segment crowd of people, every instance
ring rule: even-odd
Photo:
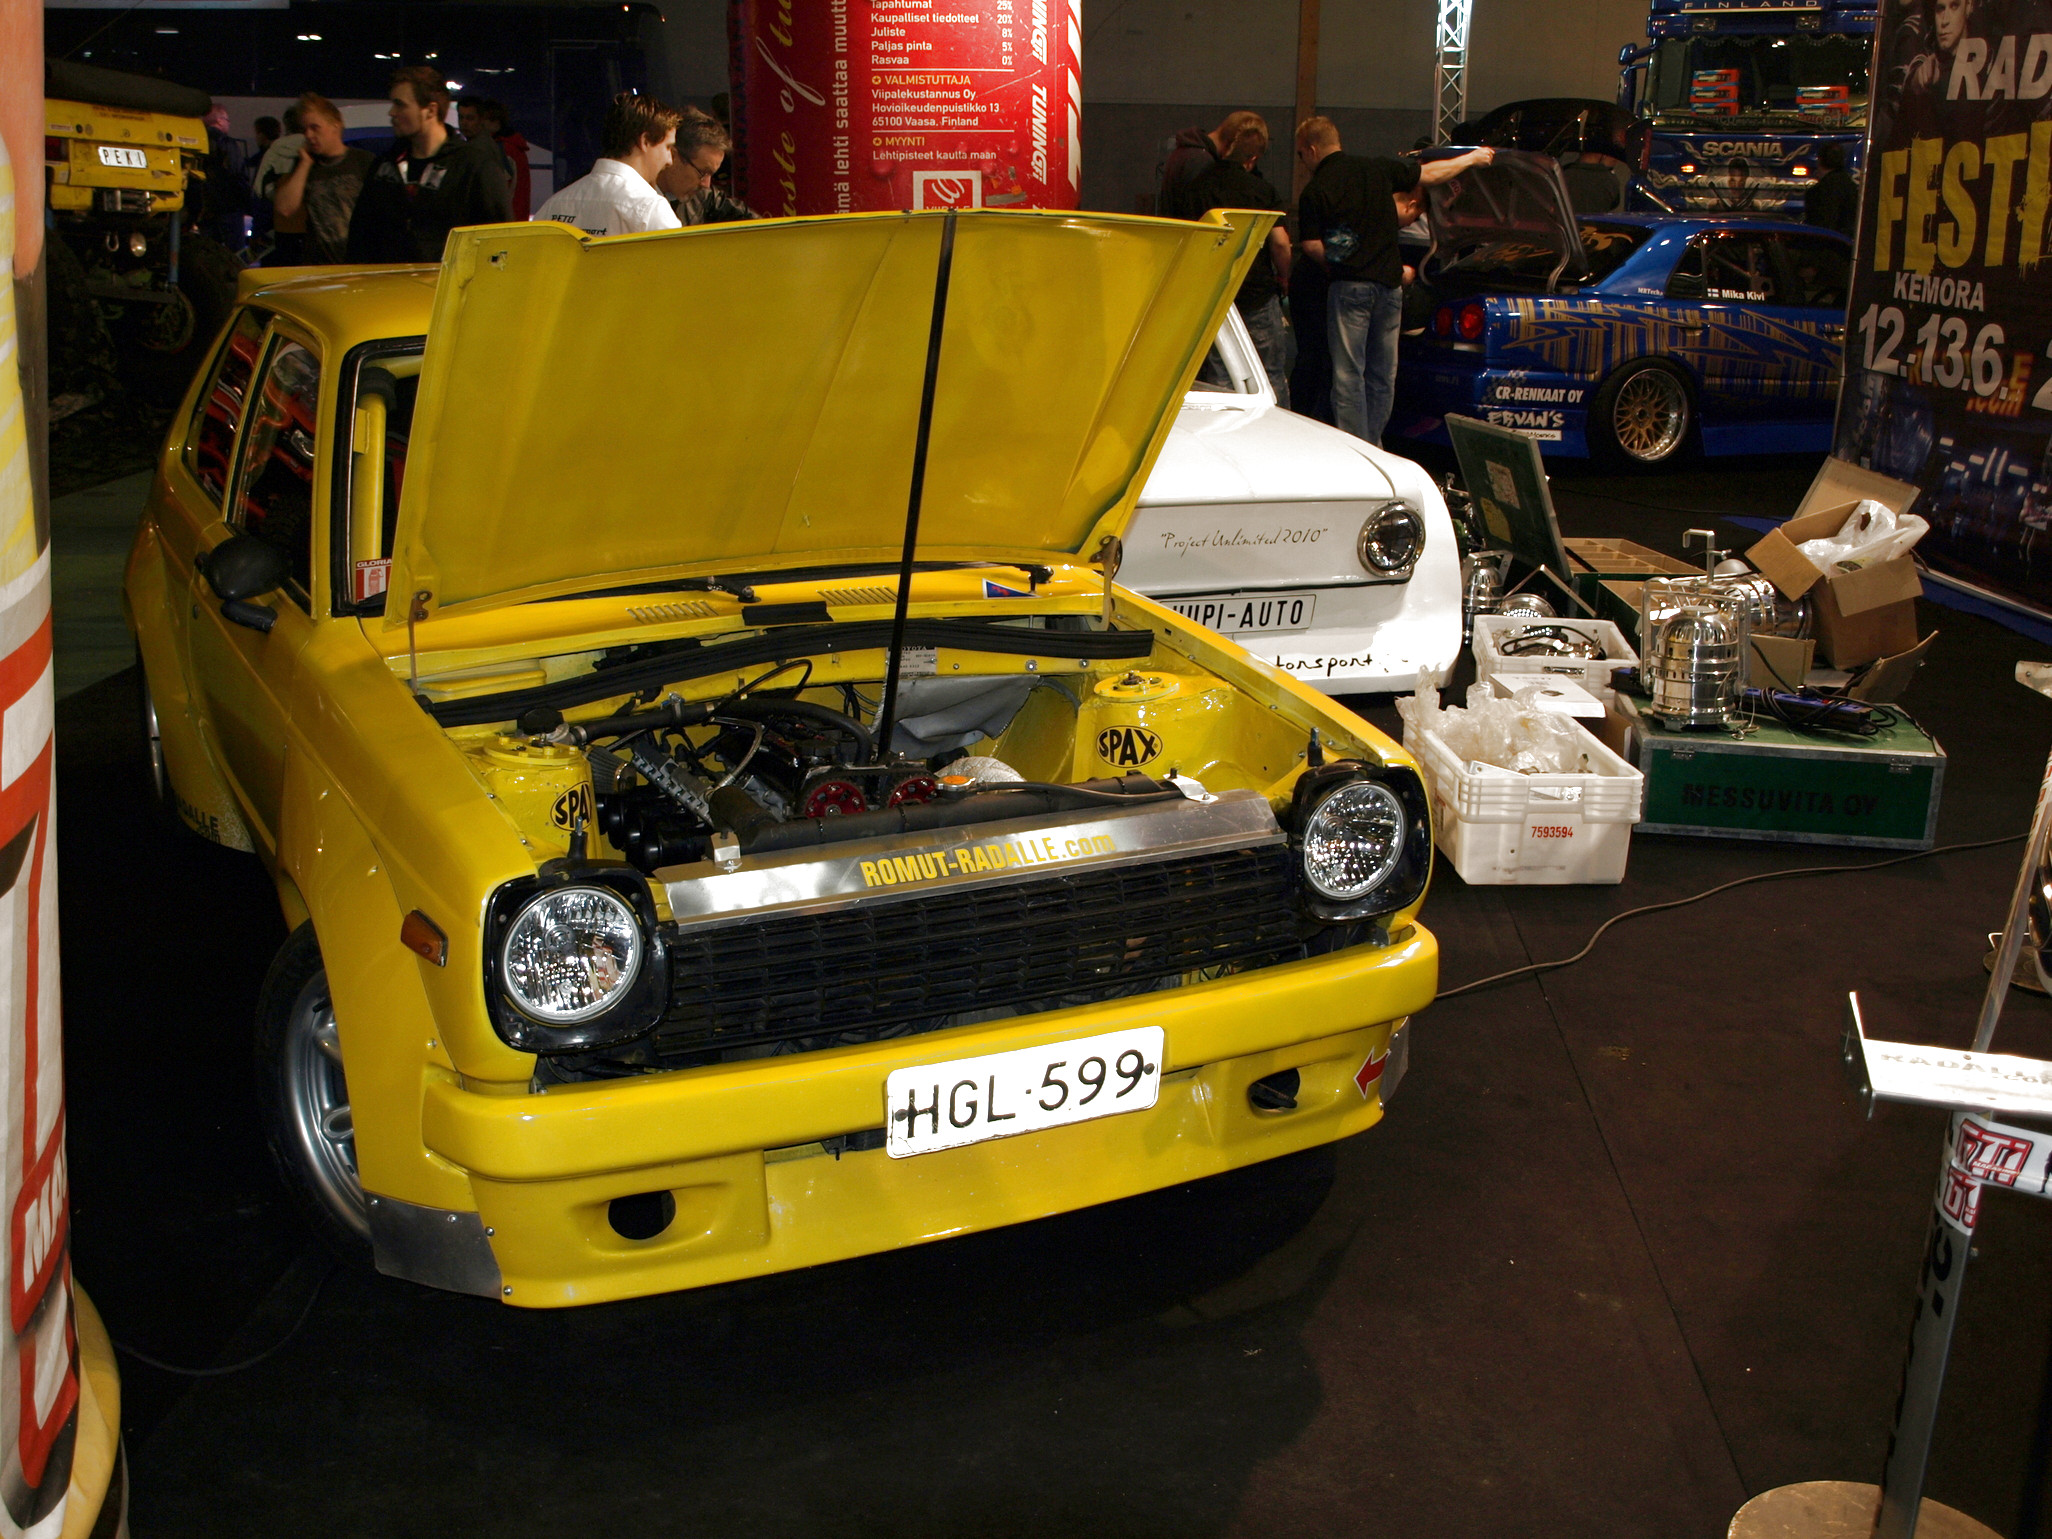
[[[1398,233],[1423,212],[1423,188],[1494,160],[1488,147],[1433,161],[1348,154],[1331,119],[1314,115],[1296,126],[1294,153],[1309,176],[1298,202],[1296,244],[1280,219],[1234,300],[1280,404],[1379,445],[1392,408],[1405,285],[1416,275],[1402,260]],[[1287,211],[1283,196],[1257,169],[1271,142],[1267,123],[1258,113],[1237,110],[1210,131],[1190,127],[1175,136],[1161,170],[1156,212],[1192,220],[1220,207]],[[1293,366],[1288,358],[1292,330],[1297,347]]]
[[[634,91],[615,97],[604,118],[601,155],[590,172],[533,209],[528,145],[498,101],[468,97],[456,104],[456,127],[449,126],[451,94],[439,71],[417,65],[393,71],[388,91],[392,141],[379,152],[346,142],[342,112],[326,96],[307,91],[279,117],[256,121],[257,146],[246,175],[253,242],[267,267],[373,262],[438,263],[451,228],[534,218],[559,220],[599,236],[755,217],[713,183],[731,146],[723,123],[696,108],[674,108]]]

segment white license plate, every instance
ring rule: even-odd
[[[886,1079],[887,1154],[901,1158],[1153,1107],[1158,1099],[1164,1047],[1164,1029],[1154,1026],[1127,1029],[1076,1040],[895,1071]]]
[[[148,163],[145,153],[139,149],[102,145],[97,148],[98,158],[104,166],[134,169],[147,169]]]
[[[1269,596],[1199,597],[1167,599],[1165,607],[1223,634],[1298,631],[1311,627],[1315,612],[1315,593]]]

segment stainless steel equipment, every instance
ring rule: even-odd
[[[1651,713],[1668,726],[1682,728],[1725,726],[1735,717],[1747,679],[1749,606],[1744,596],[1702,579],[1657,579],[1647,583],[1641,635],[1651,638],[1646,653],[1652,699]]]
[[[1520,658],[1537,656],[1582,659],[1602,659],[1605,655],[1603,645],[1585,632],[1566,625],[1535,624],[1518,630],[1505,631],[1496,637],[1495,644],[1499,656]]]

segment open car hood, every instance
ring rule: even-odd
[[[460,611],[682,577],[900,559],[945,215],[910,213],[756,222],[595,241],[557,223],[471,228],[451,235],[435,300],[397,525],[386,624],[403,624],[409,610]],[[1116,216],[976,211],[958,214],[919,531],[921,558],[1056,563],[1084,559],[1124,526],[1189,384],[1273,218],[1229,211],[1196,223]]]
[[[1572,285],[1587,276],[1589,269],[1575,214],[1557,161],[1548,155],[1500,148],[1491,165],[1474,167],[1449,180],[1427,188],[1427,219],[1433,239],[1433,257],[1440,268],[1491,243],[1519,244],[1541,250],[1557,261],[1549,287]]]

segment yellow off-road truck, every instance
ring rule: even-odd
[[[238,260],[220,240],[197,232],[211,148],[203,118],[213,105],[207,93],[148,77],[55,59],[46,62],[45,159],[47,202],[56,239],[50,244],[52,394],[93,394],[93,381],[119,382],[157,400],[177,397],[232,307]]]

